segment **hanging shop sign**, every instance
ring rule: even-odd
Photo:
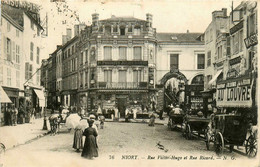
[[[241,29],[243,28],[243,20],[241,21],[230,29],[230,33],[231,35],[235,33]]]
[[[245,44],[247,49],[250,47],[258,44],[258,34],[254,34],[250,36],[249,37],[244,39]]]
[[[251,97],[252,91],[252,86],[250,78],[244,78],[240,80],[226,81],[225,81],[219,84],[217,84],[217,90],[216,94],[217,98],[216,97],[217,106],[220,107],[251,107],[252,105],[252,95]]]

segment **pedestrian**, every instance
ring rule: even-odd
[[[35,122],[35,108],[32,108],[31,112],[31,116],[30,123],[34,124]]]
[[[80,152],[80,149],[84,148],[83,147],[83,141],[82,139],[83,135],[83,131],[80,125],[77,125],[74,130],[75,130],[74,135],[74,137],[73,148],[76,149],[76,152]]]
[[[133,119],[136,119],[137,113],[137,109],[135,108],[131,109],[133,110]]]
[[[96,138],[98,135],[97,131],[92,127],[94,122],[94,121],[90,119],[88,123],[89,123],[89,127],[84,130],[83,135],[86,136],[84,145],[83,150],[81,156],[84,157],[88,158],[89,159],[93,159],[93,157],[98,157],[98,147]]]
[[[128,112],[130,112],[128,108],[129,107],[126,107],[125,112],[125,122],[129,122],[129,117],[130,113]]]
[[[13,125],[16,126],[17,124],[17,120],[18,110],[15,106],[14,108],[14,112],[13,119]]]
[[[119,119],[118,115],[119,117],[118,112],[118,111],[117,107],[114,107],[115,119],[115,121],[118,121]]]
[[[12,105],[13,104],[11,104],[8,109],[9,110],[7,110],[9,114],[8,121],[8,125],[11,126],[13,125],[13,111],[12,107],[13,109]]]
[[[150,122],[149,120],[148,126],[154,126],[155,122],[155,116],[153,112],[150,117]]]
[[[100,125],[100,129],[103,129],[104,127],[105,118],[102,114],[101,116],[99,116]]]

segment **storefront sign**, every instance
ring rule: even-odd
[[[244,39],[244,41],[247,49],[248,48],[250,47],[258,44],[258,34],[254,34],[250,36],[249,37]]]
[[[36,13],[39,13],[39,5],[37,5],[33,3],[25,1],[13,0],[1,0],[2,5],[3,4],[6,4],[13,7],[20,8]]]
[[[230,33],[231,35],[243,28],[243,20],[230,29]]]
[[[245,84],[251,79],[243,79],[243,80],[235,82],[228,82],[226,88],[219,88],[222,87],[217,85],[217,93],[216,91],[217,98],[216,100],[218,108],[219,107],[251,107],[252,103],[251,91],[252,87],[249,81],[249,84]]]
[[[147,66],[148,65],[148,61],[97,61],[97,65],[143,65]]]

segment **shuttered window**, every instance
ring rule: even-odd
[[[126,60],[127,58],[127,48],[125,47],[119,47],[119,59],[122,60]]]
[[[170,68],[178,69],[179,67],[179,54],[170,54]]]
[[[31,41],[30,46],[30,60],[33,61],[33,53],[34,49],[34,45]]]
[[[104,81],[110,83],[112,82],[112,70],[104,70]]]
[[[134,70],[133,73],[133,82],[137,83],[135,82],[141,82],[142,81],[142,77],[141,70]]]
[[[141,60],[142,55],[141,48],[142,47],[134,47],[134,59],[137,60]]]
[[[112,60],[112,47],[107,46],[105,47],[104,48],[104,60]]]
[[[198,54],[197,65],[197,69],[204,69],[205,67],[205,55],[203,54]],[[221,51],[222,53],[222,48]]]
[[[40,49],[41,48],[37,47],[37,58],[36,61],[38,65],[40,61]]]

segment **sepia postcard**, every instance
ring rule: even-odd
[[[150,0],[1,0],[1,24],[0,85],[0,167],[61,167],[102,166],[141,166],[210,167],[260,167],[258,148],[258,108],[259,104],[258,71],[258,1],[226,0]]]

